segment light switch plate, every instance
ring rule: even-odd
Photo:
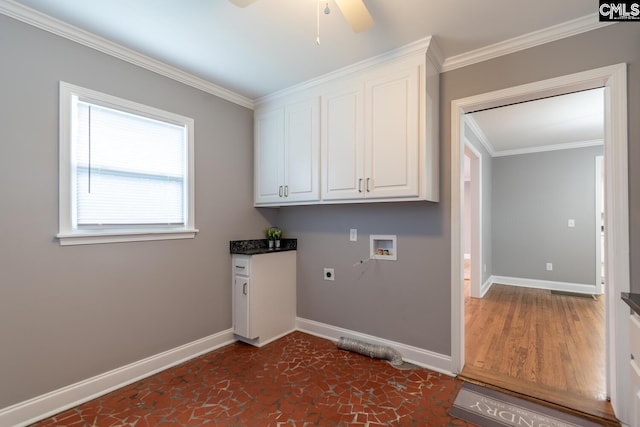
[[[350,241],[357,241],[357,229],[352,228],[351,230],[350,228]]]

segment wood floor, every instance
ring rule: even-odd
[[[604,296],[590,298],[552,294],[551,291],[495,284],[483,299],[471,298],[465,289],[465,364],[461,377],[505,389],[599,418],[616,422],[610,403],[606,399],[605,330],[605,309]]]

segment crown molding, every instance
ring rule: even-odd
[[[467,114],[464,117],[464,121],[467,125],[471,131],[481,143],[487,151],[491,157],[494,157],[496,152],[493,146],[484,133],[473,116]]]
[[[505,150],[496,151],[491,157],[500,157],[527,154],[546,152],[553,151],[572,149],[582,148],[596,146],[604,146],[604,140],[598,139],[599,140],[582,141],[567,143],[549,145]]]
[[[436,66],[440,70],[442,62],[442,56],[433,38],[429,36],[379,55],[363,60],[317,77],[256,99],[255,104],[256,107],[266,102],[270,102],[286,96],[308,90],[325,83],[352,75],[388,61],[395,60],[421,53],[426,54]]]
[[[250,109],[254,109],[258,104],[318,85],[333,79],[349,75],[386,61],[396,59],[423,51],[440,72],[446,72],[515,52],[617,23],[615,22],[598,22],[598,14],[592,14],[508,40],[445,59],[435,40],[430,36],[377,56],[356,63],[316,78],[254,100],[234,92],[170,65],[155,59],[25,6],[12,0],[0,0],[0,13],[27,24],[83,45],[205,92]]]
[[[437,42],[435,37],[429,37],[428,46],[425,47],[426,51],[427,58],[430,59],[433,64],[436,68],[439,74],[440,72],[441,74],[444,61],[445,61],[445,57],[442,51]]]
[[[598,22],[598,13],[592,14],[563,23],[517,37],[465,53],[447,58],[444,62],[441,71],[445,72],[453,70],[519,51],[568,37],[614,24],[616,22]]]
[[[187,85],[247,108],[254,109],[254,104],[252,100],[215,84],[133,50],[44,14],[20,4],[12,0],[0,0],[0,13],[14,19],[96,50]]]

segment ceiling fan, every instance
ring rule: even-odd
[[[373,25],[373,20],[363,0],[335,0],[337,5],[354,32],[358,33],[366,30]],[[239,7],[245,7],[253,3],[258,0],[229,0],[230,2]],[[329,13],[328,5],[325,9],[325,13]]]

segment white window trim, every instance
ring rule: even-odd
[[[59,109],[59,232],[56,236],[59,240],[60,245],[72,245],[162,240],[183,239],[194,238],[198,231],[195,227],[194,200],[194,120],[190,118],[151,107],[60,81]],[[72,155],[71,133],[72,99],[73,94],[84,100],[93,100],[103,105],[110,104],[116,109],[144,115],[150,117],[187,126],[188,142],[188,151],[187,160],[188,164],[187,179],[186,223],[179,227],[140,228],[86,229],[79,230],[74,224],[72,218],[73,212],[71,163]]]

